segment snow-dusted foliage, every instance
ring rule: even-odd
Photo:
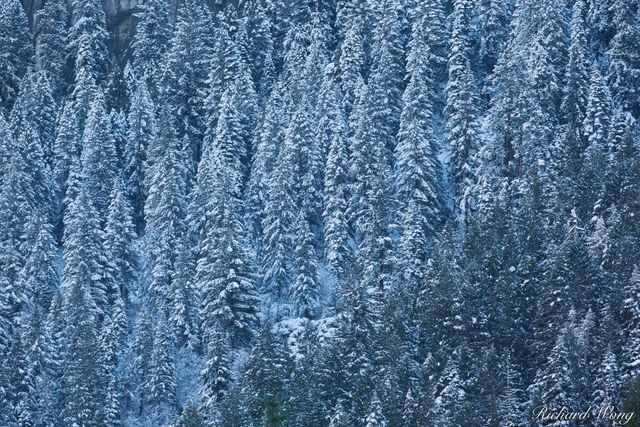
[[[640,416],[640,5],[638,0],[228,0],[200,1],[0,0],[0,426],[285,427],[582,426],[555,413],[584,413],[590,425],[615,425],[610,416]]]

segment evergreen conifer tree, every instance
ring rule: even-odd
[[[126,197],[123,183],[121,179],[116,178],[113,185],[105,228],[104,243],[112,269],[112,276],[114,287],[111,291],[110,299],[111,303],[121,296],[126,302],[129,298],[133,284],[137,276],[137,260],[133,245],[136,236],[133,221],[133,211],[129,201]]]
[[[134,92],[128,117],[127,116],[128,131],[124,153],[124,176],[127,187],[127,194],[133,205],[136,217],[135,223],[137,233],[141,234],[143,229],[145,215],[144,206],[148,191],[148,181],[150,177],[145,175],[149,170],[153,162],[160,161],[156,158],[148,159],[148,152],[153,144],[152,140],[156,137],[156,123],[153,103],[145,82],[141,81]]]
[[[582,124],[586,114],[587,104],[588,76],[586,20],[585,3],[581,0],[574,3],[571,22],[571,39],[569,49],[569,61],[567,65],[566,78],[566,83],[562,103],[562,111],[565,119],[571,130],[576,130],[579,138],[582,128]]]
[[[244,375],[246,390],[250,398],[249,407],[252,419],[270,426],[276,426],[283,420],[287,407],[287,397],[286,393],[288,361],[285,348],[279,337],[271,331],[272,325],[266,322],[261,328],[260,333],[248,359]]]
[[[636,266],[624,290],[624,321],[623,326],[625,335],[624,348],[624,364],[623,366],[626,378],[631,381],[640,376],[640,359],[638,351],[640,347],[640,325],[638,319],[638,315],[640,312],[640,270]]]
[[[325,255],[329,266],[340,281],[344,280],[348,271],[350,251],[348,244],[349,232],[346,214],[349,198],[349,170],[347,150],[347,130],[345,121],[341,114],[337,114],[330,126],[330,136],[327,159],[325,169],[323,225],[324,223]]]
[[[4,2],[0,10],[0,34],[1,46],[0,55],[2,59],[0,63],[0,105],[5,115],[9,112],[18,95],[20,81],[26,72],[33,59],[33,47],[32,38],[26,13],[19,2]]]
[[[478,149],[477,128],[477,97],[475,91],[474,78],[469,57],[470,43],[468,34],[471,30],[470,6],[468,0],[457,0],[454,7],[452,33],[452,42],[449,55],[448,66],[449,79],[446,87],[447,103],[446,109],[448,116],[449,143],[451,152],[450,169],[450,181],[456,208],[456,215],[460,223],[464,225],[468,220],[472,208],[470,193],[475,182],[475,156]]]
[[[222,331],[216,329],[205,331],[206,349],[206,361],[205,368],[201,371],[202,383],[202,387],[200,391],[203,399],[202,409],[207,419],[214,421],[215,419],[217,405],[225,398],[232,384],[232,374],[230,370],[229,350],[227,339]]]
[[[67,341],[67,346],[63,378],[64,384],[65,404],[63,415],[65,424],[74,425],[90,425],[97,422],[96,414],[97,410],[99,380],[98,371],[98,340],[96,334],[95,319],[92,313],[92,297],[87,291],[83,282],[76,279],[65,288],[66,296],[64,306],[66,320],[65,337]]]
[[[608,71],[608,78],[616,103],[637,115],[639,104],[637,100],[640,89],[638,82],[640,75],[640,56],[634,47],[640,42],[640,32],[636,24],[639,10],[636,2],[630,2],[619,0],[613,0],[609,8],[612,14],[612,21],[615,27],[615,34],[609,44],[608,56],[611,58]]]
[[[318,304],[319,295],[317,273],[317,259],[313,245],[314,237],[309,228],[309,225],[302,210],[296,219],[292,270],[294,277],[291,290],[291,299],[296,307],[296,312],[300,317],[311,318],[315,316]]]
[[[220,327],[228,334],[231,346],[236,347],[244,345],[250,340],[253,334],[253,326],[256,322],[257,297],[255,293],[252,265],[249,259],[243,221],[240,215],[241,205],[235,194],[232,182],[233,165],[226,162],[224,156],[213,146],[205,155],[210,164],[205,167],[210,174],[202,182],[207,184],[210,191],[205,211],[207,216],[206,221],[207,226],[202,246],[202,252],[196,268],[196,281],[200,287],[202,304],[200,313],[205,331]]]
[[[137,13],[136,36],[132,43],[133,54],[132,67],[137,76],[141,78],[141,84],[150,85],[152,93],[157,94],[160,89],[158,85],[162,69],[162,61],[169,47],[170,37],[170,6],[165,1],[151,1],[141,5]]]
[[[173,354],[173,344],[171,338],[170,331],[164,319],[161,319],[156,328],[153,341],[153,349],[151,355],[149,376],[146,386],[149,402],[152,407],[163,409],[168,409],[173,408],[176,404],[176,391],[175,362]]]
[[[35,61],[39,69],[46,71],[52,81],[54,89],[54,94],[61,95],[66,89],[66,76],[64,75],[66,68],[66,52],[65,39],[69,22],[69,11],[66,3],[54,2],[46,2],[42,9],[38,12],[37,16],[38,28],[34,29],[36,44]]]
[[[204,427],[206,426],[204,418],[198,409],[195,405],[192,400],[189,400],[184,408],[180,417],[177,422],[176,427]]]
[[[102,223],[106,220],[106,215],[114,182],[118,174],[117,167],[117,155],[115,141],[111,132],[111,125],[102,94],[98,94],[93,100],[88,114],[82,139],[83,143],[82,154],[82,180]]]
[[[71,288],[78,283],[84,287],[82,291],[88,293],[88,300],[83,302],[92,309],[93,317],[100,317],[109,312],[108,301],[108,294],[111,284],[109,280],[108,261],[107,254],[104,247],[104,235],[99,222],[99,217],[86,188],[82,187],[78,196],[70,207],[69,218],[66,228],[63,257],[65,261],[62,277],[62,283],[64,288]]]

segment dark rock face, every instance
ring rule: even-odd
[[[118,15],[130,13],[135,6],[142,2],[139,0],[102,0],[103,6],[108,20],[112,20]],[[23,6],[32,20],[35,12],[43,6],[45,0],[21,0]],[[62,0],[70,3],[71,0]],[[53,1],[62,1],[60,0],[50,0]]]
[[[110,34],[109,46],[112,56],[113,62],[122,62],[130,53],[128,49],[129,44],[135,32],[135,18],[134,14],[138,6],[146,1],[144,0],[102,0],[102,4],[106,15],[107,23],[107,28]],[[65,1],[70,4],[73,0],[20,0],[28,15],[30,24],[34,25],[34,19],[37,19],[37,11],[43,7],[45,1]],[[228,3],[238,4],[238,0],[225,0],[221,2],[214,0],[204,0],[212,10],[218,9]],[[165,0],[171,4],[171,9],[174,16],[178,6],[183,0]]]
[[[20,0],[22,4],[28,15],[30,23],[32,23],[33,18],[36,11],[42,7],[44,3],[44,0]]]
[[[110,35],[110,50],[114,61],[122,60],[128,54],[127,49],[128,45],[134,34],[135,22],[133,14],[137,5],[142,2],[139,0],[103,0],[103,4],[107,18],[107,24]]]
[[[105,11],[107,22],[107,26],[110,33],[109,47],[112,54],[112,60],[116,61],[120,60],[127,55],[127,47],[134,33],[134,19],[133,14],[138,4],[143,2],[140,0],[102,0],[103,7]],[[34,19],[37,19],[36,15],[37,11],[43,7],[45,0],[21,0],[23,6],[28,14],[30,23],[34,25]],[[47,0],[50,1],[66,1],[71,4],[71,0]],[[174,0],[167,0],[173,2]]]
[[[133,9],[142,1],[138,0],[103,0],[103,6],[108,20],[115,18],[119,15],[126,14],[130,14]]]

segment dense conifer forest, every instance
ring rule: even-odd
[[[283,427],[640,426],[640,0],[278,0],[202,1],[0,0],[0,426]],[[130,27],[114,24],[110,3],[127,3]]]

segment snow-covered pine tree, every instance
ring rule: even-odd
[[[295,110],[295,105],[297,107],[305,94],[306,83],[302,77],[310,40],[310,25],[306,24],[297,23],[289,28],[284,39],[283,54],[284,54],[282,68],[279,78],[292,101],[291,107]]]
[[[286,391],[289,361],[286,348],[280,337],[273,333],[271,323],[265,322],[262,326],[256,342],[251,352],[245,368],[244,377],[245,387],[243,391],[249,398],[248,406],[253,422],[263,423],[267,426],[277,426],[286,417],[288,401]]]
[[[98,343],[95,319],[93,313],[94,302],[84,283],[92,283],[88,281],[74,280],[64,288],[65,300],[63,308],[66,325],[64,333],[67,344],[65,354],[63,377],[65,402],[63,414],[64,423],[70,425],[91,425],[97,422],[96,413],[98,409],[99,386],[98,363]]]
[[[112,308],[111,316],[113,324],[114,344],[116,351],[116,356],[121,357],[127,349],[127,342],[129,330],[128,323],[127,314],[125,310],[125,302],[120,292],[117,292]]]
[[[638,14],[640,14],[640,9],[635,1],[613,0],[610,6],[610,13],[612,13],[612,21],[615,27],[615,34],[610,42],[607,54],[610,59],[608,73],[608,79],[617,105],[620,105],[637,116],[640,111],[640,104],[638,100],[640,90],[640,55],[634,47],[640,43],[640,31],[637,25]]]
[[[52,159],[56,125],[58,112],[56,103],[53,96],[51,82],[47,73],[30,68],[25,75],[21,82],[20,91],[9,117],[14,133],[22,132],[26,128],[30,128],[38,137],[44,159],[46,163],[46,170],[49,170],[52,164]]]
[[[54,157],[53,166],[54,188],[58,200],[64,199],[67,192],[69,182],[68,182],[73,164],[79,161],[82,148],[82,133],[83,129],[80,129],[79,116],[75,114],[73,102],[67,101],[62,105],[60,116],[57,123],[57,132],[53,147]],[[64,216],[64,211],[68,208],[68,204],[59,202],[57,208],[56,219],[59,224]]]
[[[476,168],[475,157],[478,149],[477,98],[473,72],[471,68],[469,32],[471,31],[471,7],[468,0],[456,0],[454,6],[450,53],[448,61],[448,82],[446,88],[446,112],[448,117],[447,126],[449,132],[448,139],[450,150],[449,178],[455,205],[455,214],[460,224],[465,225],[469,219],[472,208],[471,192],[475,181]]]
[[[329,423],[329,427],[348,427],[354,425],[348,413],[339,401],[334,408],[330,416]]]
[[[516,427],[522,425],[526,418],[525,407],[525,396],[519,373],[509,357],[505,362],[503,375],[504,381],[504,386],[498,404],[498,415],[501,425],[508,427]]]
[[[616,198],[615,204],[609,208],[609,220],[605,222],[609,227],[609,247],[605,255],[603,264],[609,275],[609,280],[614,289],[622,289],[633,271],[635,265],[640,263],[632,248],[638,244],[638,223],[634,220],[635,212],[638,208],[638,182],[640,182],[640,174],[637,169],[640,162],[637,141],[638,134],[632,130],[634,125],[633,120],[629,120],[628,125],[632,126],[626,132],[614,154],[613,165],[613,176],[617,176],[613,192]]]
[[[38,23],[37,28],[34,28],[36,46],[35,57],[35,61],[38,68],[47,72],[53,84],[54,94],[61,95],[66,89],[66,78],[65,74],[66,64],[66,38],[69,21],[69,11],[66,3],[56,2],[46,2],[43,7],[38,11],[34,21]]]
[[[5,116],[10,110],[17,97],[20,82],[33,60],[33,50],[32,37],[26,14],[20,2],[6,1],[0,7],[0,58],[0,106]]]
[[[145,387],[147,391],[148,400],[150,407],[161,413],[165,411],[172,412],[177,404],[176,399],[176,379],[174,353],[174,348],[170,330],[165,319],[160,318],[156,327],[153,342],[153,348],[151,354],[149,376]]]
[[[13,144],[13,137],[9,124],[5,118],[4,115],[0,115],[0,177],[4,176],[6,167],[9,163],[11,155],[11,148]]]
[[[311,226],[316,227],[321,221],[322,188],[320,188],[321,181],[318,181],[319,171],[322,166],[323,150],[319,148],[318,139],[313,126],[313,114],[309,98],[304,94],[285,131],[283,151],[289,154],[281,159],[290,163],[284,168],[291,168],[293,175],[293,192],[294,201],[304,213]]]
[[[43,423],[47,409],[47,404],[50,394],[49,394],[52,387],[48,369],[49,355],[49,349],[44,339],[44,326],[42,313],[45,313],[38,307],[34,307],[29,315],[28,324],[25,333],[26,343],[29,350],[27,357],[29,359],[28,363],[31,368],[31,374],[33,378],[33,385],[34,389],[31,398],[33,399],[34,417],[35,421]]]
[[[479,4],[480,26],[480,42],[479,51],[481,63],[487,73],[492,72],[503,49],[508,39],[509,33],[508,25],[513,11],[511,2],[505,2],[498,0],[488,0]]]
[[[184,223],[187,203],[186,198],[187,148],[181,145],[181,141],[177,138],[169,106],[164,105],[159,118],[160,127],[148,154],[157,159],[145,174],[149,179],[149,195],[145,203],[146,225],[145,242],[147,253],[150,258],[151,278],[147,294],[153,305],[165,313],[169,322],[173,324],[176,334],[181,327],[179,323],[187,328],[181,332],[191,335],[190,320],[182,319],[176,310],[182,299],[183,291],[190,286],[187,280],[188,276],[185,270],[185,249],[186,227]],[[179,317],[174,319],[174,315]]]
[[[226,396],[228,391],[231,387],[233,381],[229,356],[229,352],[228,339],[218,326],[213,326],[213,329],[204,331],[205,339],[204,337],[206,352],[206,363],[200,375],[202,384],[200,391],[202,398],[202,411],[206,419],[211,422],[215,422],[217,413],[216,411],[219,404]]]
[[[221,11],[218,15],[218,24],[215,30],[215,41],[212,47],[211,61],[209,65],[209,72],[207,82],[208,89],[206,93],[205,105],[207,113],[207,126],[215,128],[218,114],[219,104],[223,94],[227,90],[234,78],[235,72],[234,66],[238,65],[239,61],[239,56],[232,34],[235,30],[235,23],[228,11]]]
[[[621,108],[615,108],[611,124],[608,150],[610,158],[610,167],[612,171],[615,169],[616,158],[620,155],[625,156],[623,149],[628,142],[627,140],[632,137],[635,122],[631,114],[625,111]],[[614,189],[614,194],[617,193],[617,189]],[[615,178],[616,181],[619,178]]]
[[[210,175],[203,177],[202,182],[208,185],[209,198],[206,205],[206,229],[196,270],[196,281],[199,285],[201,304],[200,315],[204,332],[220,327],[229,337],[230,345],[235,348],[246,345],[253,336],[254,326],[257,322],[256,312],[258,302],[254,287],[253,266],[250,260],[248,247],[241,214],[242,206],[234,191],[232,175],[238,172],[233,170],[233,164],[227,163],[225,157],[217,147],[211,147],[205,154],[204,159],[210,163],[205,167]]]
[[[343,39],[340,45],[340,54],[338,63],[341,87],[344,97],[345,111],[349,115],[357,99],[358,81],[364,77],[368,63],[367,53],[369,48],[368,20],[367,1],[358,0],[351,2],[345,2],[338,10],[337,25]]]
[[[126,301],[130,301],[130,294],[135,292],[134,283],[137,276],[137,269],[138,263],[133,244],[136,237],[133,221],[133,210],[129,201],[126,197],[122,179],[116,178],[114,182],[107,215],[105,228],[104,243],[112,271],[112,276],[114,288],[110,290],[109,300],[113,304],[116,299],[121,297]]]
[[[154,334],[150,312],[148,311],[147,307],[143,306],[140,312],[135,330],[135,337],[133,341],[132,352],[133,350],[132,373],[134,377],[134,391],[137,395],[139,413],[142,413],[149,400],[146,388],[146,384],[149,382],[151,374],[151,356],[153,349]]]
[[[344,397],[348,398],[351,414],[354,418],[363,419],[367,416],[371,397],[371,392],[374,388],[377,378],[374,373],[373,354],[372,342],[381,327],[380,316],[380,306],[377,293],[371,292],[370,288],[360,282],[349,280],[341,286],[339,295],[341,304],[346,309],[343,318],[337,326],[336,338],[332,345],[338,346],[335,349],[337,360],[333,362],[338,364],[332,368],[341,372],[344,390]]]
[[[253,65],[253,77],[256,84],[256,91],[259,103],[266,101],[273,85],[275,83],[276,73],[274,61],[274,43],[272,33],[272,18],[267,13],[266,6],[261,2],[256,2],[255,10],[249,16],[249,40],[251,40],[251,54],[252,56],[250,64]]]
[[[65,349],[66,342],[64,332],[66,327],[65,318],[63,311],[63,298],[62,293],[58,287],[51,302],[46,319],[44,321],[42,337],[41,336],[42,344],[46,357],[43,367],[42,383],[43,391],[43,397],[40,402],[43,422],[53,424],[62,423],[61,414],[63,405],[62,401],[63,391],[63,367],[66,356]]]
[[[297,209],[297,195],[295,191],[293,179],[295,175],[292,158],[298,150],[294,147],[286,147],[292,149],[282,149],[278,156],[275,169],[269,180],[268,201],[264,208],[265,212],[263,216],[262,252],[263,256],[262,263],[262,271],[261,292],[269,296],[272,301],[284,302],[288,294],[291,278],[291,269],[289,255],[293,250],[293,226],[295,219],[295,213]]]
[[[35,76],[30,73],[23,78],[21,86],[22,91],[9,117],[15,143],[12,149],[15,155],[19,155],[25,163],[24,174],[26,181],[19,185],[28,186],[22,189],[29,196],[28,201],[32,209],[40,211],[43,215],[50,216],[52,212],[52,197],[51,170],[48,162],[51,154],[50,147],[44,145],[49,142],[50,138],[41,136],[41,132],[52,132],[55,112],[50,108],[56,108],[50,104],[47,108],[43,105],[53,103],[50,93],[45,87],[40,88],[42,93],[36,95],[37,87]],[[34,120],[34,110],[42,109],[42,117]]]
[[[136,87],[131,100],[131,104],[127,120],[128,130],[126,142],[124,149],[124,176],[127,187],[127,194],[133,205],[136,217],[136,230],[138,234],[142,233],[145,218],[144,205],[147,197],[149,177],[145,175],[154,162],[158,162],[160,158],[148,158],[148,152],[153,144],[152,140],[156,137],[156,127],[155,109],[145,81],[141,80]]]
[[[188,0],[178,10],[175,27],[171,40],[169,49],[164,57],[162,74],[159,85],[162,92],[156,102],[168,106],[174,118],[176,134],[181,139],[185,138],[189,145],[187,156],[189,163],[189,170],[194,170],[201,155],[201,146],[206,124],[202,93],[204,93],[211,47],[210,17],[206,6],[193,0]]]
[[[292,268],[293,279],[290,292],[290,298],[296,307],[295,312],[297,315],[308,319],[315,317],[319,301],[319,285],[317,275],[317,259],[314,246],[314,237],[309,228],[309,224],[305,216],[304,211],[301,210],[297,216],[294,228],[294,244]]]
[[[72,0],[73,22],[67,36],[67,61],[73,64],[74,85],[71,95],[71,101],[73,105],[73,114],[77,115],[80,132],[84,129],[85,121],[93,99],[96,95],[96,90],[107,81],[107,74],[109,63],[109,56],[107,47],[108,33],[106,29],[106,19],[104,10],[98,0]]]
[[[204,104],[204,95],[208,87],[207,83],[213,51],[213,46],[215,42],[215,30],[211,23],[215,21],[215,17],[208,5],[197,1],[188,1],[184,3],[184,11],[187,16],[187,22],[190,33],[192,44],[193,66],[195,81],[197,85],[199,99],[195,101],[197,104],[196,109],[203,120],[202,123],[203,127],[202,132],[204,132],[206,104]]]
[[[379,110],[379,121],[384,114],[384,105],[372,101],[373,93],[361,82],[359,93],[359,99],[353,114],[355,129],[350,144],[350,177],[352,189],[347,212],[350,224],[354,230],[354,238],[357,248],[355,257],[361,279],[369,288],[381,290],[385,288],[390,279],[391,245],[387,217],[391,204],[390,196],[391,184],[391,167],[387,150],[388,137],[395,139],[395,134],[386,134],[387,127],[375,130],[377,125],[373,119]],[[378,88],[377,97],[385,97],[383,88]]]
[[[255,134],[255,145],[245,197],[247,215],[251,225],[251,234],[255,241],[262,240],[264,217],[269,196],[269,190],[272,173],[275,169],[275,165],[281,148],[287,119],[285,112],[282,85],[278,84],[272,91],[265,105],[260,124]]]
[[[410,385],[407,390],[402,407],[402,423],[403,427],[412,427],[417,425],[419,413],[420,413],[419,402],[414,398],[414,394],[413,387]]]
[[[344,115],[338,110],[334,116],[328,119],[328,152],[325,167],[323,215],[325,256],[331,270],[340,281],[344,280],[348,271],[350,251],[348,244],[349,230],[346,214],[349,198],[349,169],[347,147],[347,130]],[[335,96],[334,102],[338,102],[337,86],[331,93]]]
[[[613,12],[612,8],[613,0],[605,0],[601,1],[595,0],[588,0],[587,24],[593,29],[589,40],[593,47],[594,52],[602,56],[606,50],[610,41],[615,33],[615,24],[612,18]]]
[[[129,112],[131,97],[131,86],[133,83],[133,79],[131,74],[125,75],[125,71],[122,70],[120,66],[116,64],[110,70],[108,82],[104,91],[106,106],[108,113],[119,112],[125,115]],[[131,68],[127,65],[126,73],[131,73]]]
[[[203,156],[200,160],[195,178],[195,183],[192,191],[190,195],[190,201],[187,209],[188,237],[191,244],[190,253],[191,261],[196,263],[202,255],[207,255],[203,251],[203,245],[210,222],[210,217],[207,209],[212,197],[212,188],[215,183],[212,179],[215,175],[216,171],[212,169],[217,165],[211,161],[211,155],[208,153],[213,149],[207,139],[204,149]],[[196,268],[193,272],[196,284],[200,282]]]
[[[604,150],[608,146],[606,141],[611,124],[611,118],[613,114],[611,96],[608,87],[596,65],[594,66],[590,74],[591,78],[589,84],[589,93],[587,107],[584,120],[584,132],[589,145],[594,144],[599,144]]]
[[[255,83],[252,76],[249,49],[249,42],[247,32],[247,21],[245,17],[239,24],[239,28],[235,35],[235,48],[237,52],[232,58],[234,71],[234,78],[230,88],[230,92],[231,101],[234,105],[233,107],[236,112],[239,129],[239,134],[240,140],[244,145],[243,149],[244,155],[241,159],[243,167],[247,164],[251,157],[254,150],[253,145],[253,133],[257,122],[258,108],[258,101],[256,92]],[[248,175],[248,170],[242,170],[243,174],[242,176],[245,181]]]
[[[19,132],[15,139],[11,138],[8,142],[13,143],[10,160],[6,167],[0,192],[0,220],[4,225],[0,231],[0,287],[5,293],[3,307],[6,312],[2,315],[9,324],[5,325],[9,334],[22,309],[29,301],[30,294],[28,289],[19,286],[20,274],[26,263],[32,247],[36,244],[38,237],[35,227],[29,227],[30,218],[38,216],[48,220],[51,210],[47,172],[47,168],[38,168],[44,161],[38,137],[28,126]]]
[[[96,416],[97,422],[101,425],[110,426],[108,427],[121,425],[121,410],[120,405],[122,401],[117,376],[118,355],[119,353],[117,346],[115,332],[115,326],[110,316],[105,316],[101,326],[98,351],[97,370],[98,368],[98,406]]]
[[[304,318],[300,325],[300,334],[296,341],[299,351],[296,355],[296,360],[291,377],[291,381],[288,387],[288,393],[291,397],[290,403],[293,414],[290,418],[292,422],[297,423],[326,424],[327,417],[324,397],[317,386],[319,377],[315,367],[316,357],[322,350],[318,343],[318,328],[310,321]]]
[[[592,400],[594,408],[605,408],[611,406],[618,408],[620,407],[620,395],[621,385],[619,368],[617,358],[609,346],[606,350],[598,368]]]
[[[579,215],[585,218],[593,214],[594,205],[604,197],[606,178],[608,139],[611,123],[612,108],[610,94],[605,82],[595,66],[591,74],[588,103],[584,123],[585,138],[587,143],[586,148],[582,155],[582,169],[578,178],[578,187],[577,206]]]
[[[393,157],[396,144],[396,137],[399,127],[403,101],[402,96],[404,86],[403,82],[405,73],[403,50],[403,40],[401,32],[401,25],[400,4],[394,0],[383,0],[380,5],[384,10],[375,26],[373,40],[375,54],[372,58],[372,68],[368,85],[369,96],[368,103],[370,117],[373,127],[371,136],[384,144],[385,154],[390,162]]]
[[[400,217],[397,222],[401,226],[397,266],[399,274],[403,275],[405,284],[409,287],[417,285],[424,277],[419,265],[428,259],[425,252],[428,246],[428,239],[435,234],[444,216],[444,204],[442,198],[442,166],[438,159],[440,148],[433,127],[433,118],[435,77],[426,58],[431,58],[429,39],[428,14],[424,6],[417,8],[417,17],[413,23],[412,36],[408,46],[407,71],[410,79],[403,96],[404,106],[400,119],[400,127],[395,154],[396,160],[394,182],[395,196],[398,203],[397,210]]]
[[[136,36],[132,42],[133,59],[131,64],[134,72],[140,79],[140,85],[145,84],[151,87],[151,92],[156,96],[161,89],[158,85],[162,69],[162,62],[168,49],[171,35],[170,5],[162,0],[153,0],[141,5],[136,13],[138,20],[136,27]]]
[[[115,142],[117,157],[117,164],[118,170],[122,170],[124,167],[124,158],[125,148],[127,144],[127,137],[128,129],[126,116],[124,112],[116,110],[113,106],[109,115],[111,126],[112,134],[114,138]]]
[[[571,136],[579,138],[582,136],[583,123],[586,113],[587,108],[589,77],[587,50],[587,46],[586,7],[583,0],[579,0],[574,3],[573,8],[571,22],[571,31],[569,51],[569,58],[566,71],[566,82],[564,89],[561,109],[565,123],[567,123],[569,130],[578,133]]]
[[[63,257],[65,262],[62,275],[62,287],[70,289],[76,284],[80,284],[84,287],[82,292],[87,292],[89,299],[85,302],[91,309],[93,316],[100,319],[105,313],[109,313],[108,294],[111,285],[108,268],[108,255],[104,246],[104,233],[100,226],[99,217],[87,188],[83,186],[79,194],[69,209],[68,221],[65,225],[64,250]]]
[[[189,400],[183,409],[181,415],[176,424],[176,427],[206,427],[205,421],[205,417],[201,414],[197,407],[192,400]]]
[[[82,141],[82,182],[97,212],[102,225],[105,221],[113,185],[118,174],[117,165],[117,155],[114,138],[111,132],[111,124],[106,109],[105,101],[103,96],[99,91],[92,100],[85,125]]]
[[[434,418],[434,426],[440,427],[449,426],[458,426],[463,421],[458,418],[461,414],[460,407],[465,398],[466,393],[463,379],[461,379],[459,354],[453,354],[448,360],[436,386],[434,406],[431,408]]]
[[[593,260],[589,257],[586,240],[578,219],[573,210],[572,217],[568,223],[565,240],[546,259],[544,268],[543,289],[539,297],[536,311],[535,332],[537,353],[539,357],[547,357],[554,344],[555,338],[562,329],[567,315],[572,306],[585,310],[589,308],[595,309],[597,302],[596,287],[602,285],[602,278],[600,270],[593,264]]]
[[[640,284],[640,269],[636,266],[624,290],[624,307],[623,326],[625,337],[623,351],[623,363],[622,367],[625,378],[630,382],[640,377]]]
[[[25,234],[36,237],[29,244],[30,248],[27,256],[25,264],[21,272],[20,287],[27,290],[30,296],[31,303],[36,305],[38,310],[47,311],[58,286],[59,279],[55,264],[56,260],[57,252],[56,244],[52,232],[52,228],[47,218],[35,215],[30,218],[28,226],[26,227]]]
[[[19,288],[18,280],[20,269],[20,257],[17,248],[17,242],[12,238],[7,239],[5,237],[1,243],[2,253],[0,257],[0,264],[2,267],[2,273],[0,276],[0,286],[3,295],[0,301],[0,325],[2,329],[0,336],[0,344],[4,355],[8,351],[11,345],[11,337],[14,333],[15,323],[15,318],[20,311],[22,305],[26,303],[26,296],[23,289]]]
[[[325,69],[328,63],[330,54],[328,50],[328,37],[327,30],[321,16],[318,12],[314,12],[310,26],[310,42],[307,55],[302,72],[302,77],[307,86],[305,89],[305,94],[311,103],[311,107],[314,111],[318,110],[316,106],[320,99],[319,97],[325,77]]]
[[[8,369],[7,380],[7,395],[8,405],[3,405],[3,412],[8,410],[12,412],[8,414],[9,418],[5,420],[10,425],[15,423],[15,425],[34,425],[37,421],[37,408],[35,398],[35,354],[28,340],[27,334],[29,325],[27,325],[28,320],[24,316],[21,320],[22,327],[16,331],[14,335],[11,350],[6,360]]]
[[[570,412],[580,410],[576,405],[577,401],[576,369],[573,363],[576,353],[575,339],[573,326],[570,322],[558,333],[555,343],[547,356],[547,360],[537,372],[534,380],[529,389],[531,410],[542,404],[548,404],[550,411],[558,411],[564,407]],[[567,421],[557,420],[556,427],[569,425]]]
[[[231,85],[231,89],[223,92],[220,102],[217,120],[213,124],[213,128],[209,127],[205,135],[204,147],[213,151],[216,155],[221,155],[224,166],[226,170],[230,194],[236,198],[240,198],[243,192],[245,177],[245,163],[248,149],[246,137],[247,129],[243,129],[241,118],[246,114],[242,109],[243,106],[238,91],[242,85],[237,79]]]
[[[529,48],[533,50],[534,60],[537,55],[538,64],[531,66],[531,70],[535,75],[536,69],[543,69],[542,74],[546,80],[536,82],[538,88],[537,92],[548,105],[543,106],[551,116],[551,120],[557,120],[561,99],[562,85],[564,81],[563,77],[567,64],[567,49],[569,44],[568,25],[569,11],[563,2],[555,0],[546,0],[542,5],[546,18],[534,22],[532,28],[536,33]]]
[[[383,413],[380,400],[374,391],[374,396],[371,401],[369,412],[365,420],[365,427],[387,427],[387,421]]]

